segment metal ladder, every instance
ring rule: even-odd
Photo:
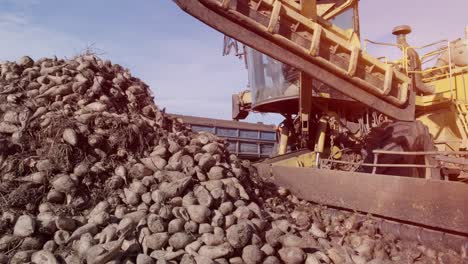
[[[321,17],[312,18],[306,17],[299,4],[290,0],[174,0],[183,10],[205,23],[223,33],[265,54],[302,71],[333,88],[370,107],[395,119],[409,121],[414,119],[414,97],[411,90],[411,79],[389,65],[361,51],[358,39],[354,32],[342,30]]]

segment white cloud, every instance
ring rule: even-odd
[[[19,9],[24,9],[29,8],[35,5],[39,4],[39,0],[0,0],[0,5],[3,5],[8,4],[13,6]]]
[[[29,22],[28,21],[24,16],[12,13],[0,13],[0,25],[4,24],[11,25],[25,25]]]
[[[14,12],[10,13],[0,13],[0,34],[1,38],[0,45],[0,60],[14,60],[22,56],[27,55],[35,58],[58,55],[56,56],[68,57],[78,53],[81,49],[85,47],[85,43],[78,38],[62,32],[55,31],[29,22],[29,20],[26,16]]]

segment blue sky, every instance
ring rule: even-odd
[[[222,57],[222,47],[223,35],[211,29],[183,12],[170,0],[87,0],[75,1],[53,0],[0,0],[0,60],[15,60],[23,55],[31,55],[34,59],[47,56],[70,57],[83,51],[86,47],[91,46],[104,57],[131,69],[133,75],[141,78],[151,86],[158,105],[167,108],[168,112],[229,119],[231,115],[231,94],[241,91],[247,85],[247,74],[243,62],[232,56]],[[367,38],[380,41],[394,41],[390,31],[394,25],[409,24],[413,26],[414,31],[409,40],[416,45],[424,44],[441,39],[453,39],[462,37],[467,20],[468,0],[449,0],[440,5],[441,1],[431,0],[361,0],[361,26],[363,38]],[[254,115],[248,121],[277,122],[279,119],[269,115]],[[397,54],[393,51],[372,48],[370,52],[377,55]]]

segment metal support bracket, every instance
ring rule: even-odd
[[[222,4],[222,8],[227,9],[229,7],[230,1],[231,0],[223,0]]]
[[[314,29],[313,35],[309,52],[312,56],[318,56],[320,51],[320,43],[322,32],[322,28],[319,24],[315,24]]]
[[[386,69],[384,81],[384,88],[383,93],[384,95],[388,95],[390,92],[392,88],[394,70],[392,65],[388,64]]]
[[[301,0],[300,2],[301,10],[301,14],[307,18],[309,18],[314,21],[318,20],[317,19],[317,0]]]
[[[358,62],[360,51],[359,47],[353,47],[351,53],[348,70],[348,76],[353,76],[356,74]]]
[[[274,4],[273,7],[272,12],[269,23],[268,27],[268,31],[271,33],[273,33],[274,29],[276,26],[278,22],[280,13],[281,12],[282,4],[281,2],[277,0]]]
[[[468,195],[468,185],[463,183],[384,175],[308,168],[300,168],[271,166],[275,183],[288,189],[299,198],[322,204],[364,212],[412,223],[416,223],[433,228],[468,234],[468,209],[466,202]]]
[[[310,117],[312,105],[312,80],[311,76],[304,72],[300,72],[300,88],[299,105],[301,124],[301,133],[304,139],[302,143],[301,142],[302,147],[307,148],[307,142],[310,142]]]

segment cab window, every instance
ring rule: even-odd
[[[354,10],[355,9],[351,8],[342,13],[328,20],[331,22],[331,23],[341,28],[346,30],[349,29],[355,29],[354,26]]]

